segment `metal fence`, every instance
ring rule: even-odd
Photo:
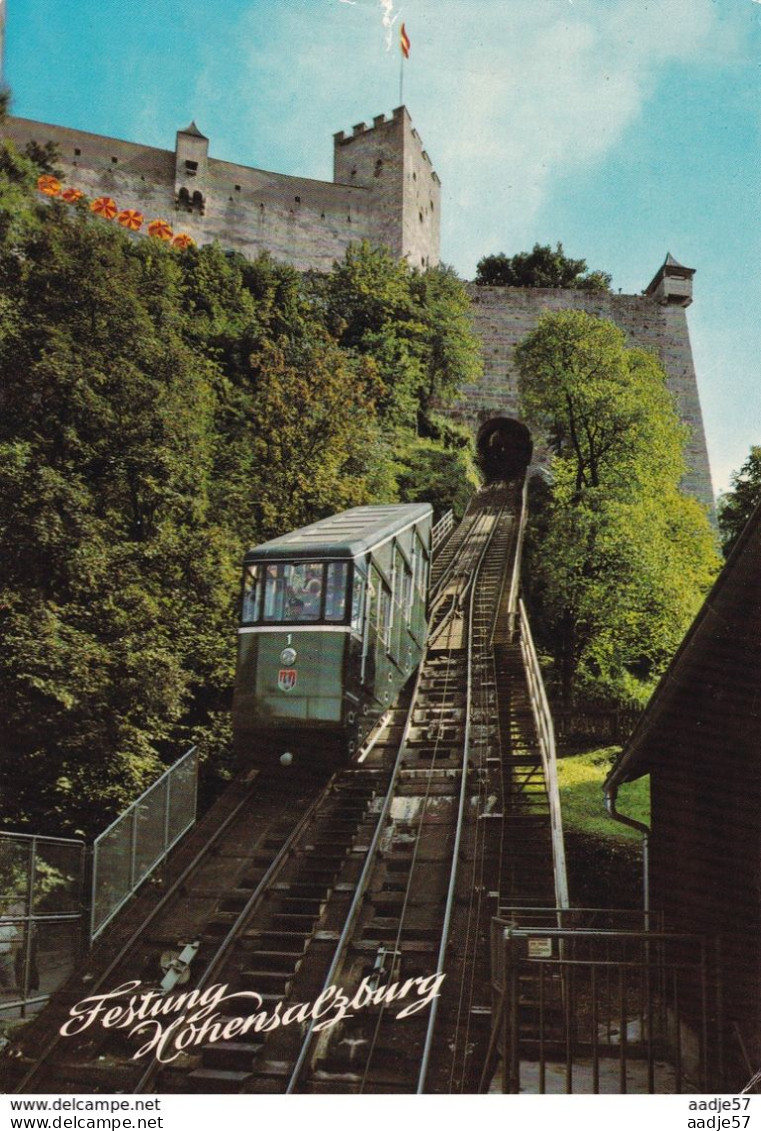
[[[0,832],[0,1015],[25,1016],[30,1006],[43,1002],[63,983],[72,971],[80,953],[82,940],[85,843],[79,840]]]
[[[627,924],[621,912],[570,909],[556,917],[569,926],[517,926],[514,916],[492,920],[492,976],[495,1007],[489,1069],[499,1046],[502,1054],[502,1092],[646,1093],[712,1092],[723,1077],[721,990],[715,974],[714,947],[710,941],[695,935],[642,929],[635,916]]]
[[[196,813],[198,754],[196,748],[192,748],[167,771],[95,840],[93,847],[93,869],[90,938],[95,939],[142,882],[146,879],[194,822]]]
[[[434,556],[449,537],[455,526],[453,510],[449,510],[432,528],[432,552]]]

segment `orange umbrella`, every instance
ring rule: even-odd
[[[37,189],[46,195],[53,197],[59,194],[61,187],[60,181],[56,177],[46,174],[39,177],[37,183]]]
[[[94,213],[101,216],[106,219],[111,220],[117,215],[118,207],[111,197],[102,196],[93,201],[89,209]]]
[[[183,250],[194,245],[195,241],[187,234],[181,233],[174,237],[172,243],[174,247]]]
[[[120,225],[132,231],[138,231],[143,223],[144,217],[142,213],[136,210],[126,209],[118,214],[117,220]]]
[[[83,197],[83,192],[74,188],[67,188],[62,192],[61,196],[64,201],[68,203],[74,203]]]
[[[172,239],[173,231],[169,224],[164,220],[157,219],[151,222],[148,227],[148,234],[162,240],[168,241]]]

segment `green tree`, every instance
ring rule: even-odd
[[[358,361],[341,352],[327,337],[311,344],[308,350],[291,350],[287,342],[266,343],[254,360],[256,370],[249,405],[249,432],[252,469],[256,468],[257,490],[250,503],[259,537],[272,537],[275,533],[300,526],[338,510],[394,497],[389,456],[378,424],[374,396],[379,384],[375,368],[368,359]]]
[[[326,280],[315,281],[323,305],[326,325],[341,346],[358,355],[373,358],[381,384],[377,403],[381,421],[391,427],[415,428],[435,404],[449,403],[463,384],[476,378],[481,368],[480,348],[471,323],[467,293],[451,267],[437,267],[422,273],[410,268],[404,260],[396,260],[388,251],[363,242],[350,246],[342,262],[336,264]]]
[[[531,252],[523,252],[510,257],[502,253],[486,256],[477,263],[476,285],[577,289],[594,292],[610,290],[611,276],[599,270],[588,272],[585,259],[575,260],[564,255],[562,244],[558,242],[554,251],[550,245],[535,244]]]
[[[530,588],[544,640],[556,659],[556,682],[566,703],[580,692],[619,701],[645,698],[691,621],[717,567],[714,539],[706,514],[698,504],[680,493],[679,484],[684,472],[684,429],[679,423],[662,368],[653,354],[626,347],[624,334],[612,324],[577,311],[545,315],[516,351],[523,414],[539,433],[548,434],[552,453],[551,484],[535,502],[530,541]]]
[[[151,241],[137,244],[79,210],[31,198],[20,208],[25,220],[6,230],[0,246],[0,273],[6,306],[0,313],[0,543],[4,564],[0,602],[2,712],[4,720],[1,766],[3,807],[17,825],[32,820],[37,831],[94,830],[156,775],[164,753],[175,758],[194,681],[203,682],[222,662],[211,623],[224,604],[219,587],[231,582],[229,564],[207,505],[213,460],[213,402],[208,362],[185,345],[176,256]],[[17,185],[9,175],[0,190],[18,200]]]
[[[746,524],[752,512],[761,500],[761,446],[755,445],[750,448],[749,456],[739,471],[733,473],[731,477],[732,490],[720,496],[718,503],[718,522],[722,543],[723,556],[728,556]]]
[[[475,383],[481,375],[483,368],[480,344],[473,328],[470,298],[460,279],[451,267],[440,265],[420,273],[413,273],[411,280],[411,293],[423,311],[423,336],[425,348],[425,382],[418,390],[419,415],[428,421],[434,408],[450,404],[464,385]]]
[[[421,496],[423,490],[458,493],[469,474],[468,450],[457,430],[439,425],[428,409],[433,401],[446,401],[479,363],[461,283],[445,267],[421,275],[383,253],[359,247],[328,278],[309,280],[264,256],[252,263],[211,246],[179,253],[154,240],[135,241],[80,206],[40,197],[35,180],[52,155],[38,150],[25,157],[3,144],[0,148],[0,630],[0,713],[0,810],[7,823],[41,832],[96,831],[199,736],[208,755],[222,761],[234,665],[234,629],[241,555],[245,546],[351,505]],[[424,414],[426,438],[414,436]]]

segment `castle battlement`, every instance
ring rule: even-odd
[[[30,141],[54,143],[66,184],[93,198],[107,194],[122,208],[138,209],[148,220],[160,218],[191,236],[198,243],[218,242],[251,258],[265,251],[299,269],[329,270],[335,260],[341,259],[350,243],[364,239],[385,246],[417,267],[437,264],[439,252],[440,185],[416,135],[405,107],[399,107],[390,115],[376,115],[370,128],[359,122],[350,134],[334,134],[334,152],[344,156],[335,160],[336,174],[332,182],[283,174],[210,157],[211,143],[194,122],[176,133],[174,150],[165,150],[21,118],[8,118],[2,132],[22,149]],[[432,186],[426,197],[419,181]]]
[[[194,122],[177,132],[173,152],[18,118],[8,118],[2,131],[21,148],[31,141],[55,143],[67,186],[77,188],[92,198],[109,194],[121,208],[139,209],[147,220],[162,218],[201,244],[214,242],[252,258],[264,251],[300,270],[329,270],[352,242],[366,239],[421,269],[438,263],[442,187],[405,106],[399,106],[389,115],[376,115],[371,126],[358,122],[349,133],[334,133],[334,176],[332,182],[287,175],[222,161],[209,156],[210,142]],[[470,289],[473,319],[483,347],[485,372],[478,384],[465,389],[455,413],[474,424],[493,413],[516,414],[517,398],[513,351],[518,341],[535,326],[542,311],[576,307],[612,320],[626,331],[632,343],[655,350],[663,362],[682,419],[689,425],[687,490],[712,507],[713,499],[706,447],[685,309],[692,299],[692,272],[669,255],[643,295],[588,294],[582,291],[476,287]]]

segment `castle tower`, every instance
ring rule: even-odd
[[[203,216],[206,210],[209,139],[198,130],[194,120],[185,130],[178,131],[176,135],[175,160],[175,198],[176,208],[181,212],[185,211]]]
[[[406,108],[397,108],[388,120],[385,115],[375,116],[371,128],[362,123],[354,126],[351,136],[341,132],[334,135],[334,183],[363,187],[372,193],[374,231],[371,238],[387,247],[395,256],[406,258],[411,266],[423,268],[439,263],[439,244],[441,185]]]

